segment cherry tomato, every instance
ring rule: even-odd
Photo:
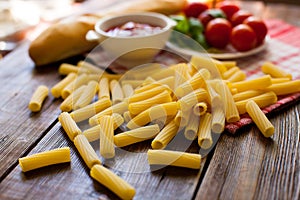
[[[243,23],[244,20],[253,15],[249,12],[244,10],[240,10],[238,11],[232,15],[231,20],[232,25],[235,26],[236,26]]]
[[[225,18],[226,16],[224,12],[222,10],[218,9],[209,9],[203,12],[198,16],[198,20],[202,23],[205,28],[209,21],[213,20],[211,19],[220,18]]]
[[[266,24],[263,21],[256,17],[252,16],[251,16],[244,20],[243,24],[245,24],[251,27],[255,33],[257,38],[257,46],[263,43],[264,40],[266,36],[268,31],[267,28]]]
[[[236,26],[232,29],[232,30],[230,38],[231,43],[234,48],[239,51],[247,51],[252,49],[256,46],[257,42],[256,34],[255,33],[251,27],[245,24],[241,24]]]
[[[218,8],[222,10],[225,14],[227,19],[230,20],[233,14],[240,10],[239,6],[237,6],[237,5],[227,1],[224,1],[219,3],[215,6]]]
[[[196,18],[204,11],[208,9],[208,5],[205,4],[200,2],[195,2],[188,4],[186,8],[183,11],[186,17],[192,17]]]
[[[208,43],[212,46],[218,48],[225,48],[228,43],[229,43],[230,39],[230,35],[232,27],[230,23],[227,19],[221,18],[217,18],[212,20],[207,24],[207,26],[205,32],[205,36]]]

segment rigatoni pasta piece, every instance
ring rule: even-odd
[[[236,61],[220,61],[227,69],[228,70],[232,68],[233,67],[237,66],[237,65]]]
[[[241,68],[239,68],[235,66],[236,67],[233,67],[223,73],[222,76],[223,79],[227,79],[233,75],[235,73],[241,70],[239,69]]]
[[[163,69],[162,69],[159,71],[152,74],[151,75],[152,78],[156,80],[164,79],[166,77],[174,77],[175,75],[175,70],[172,68],[165,68]]]
[[[290,94],[298,92],[300,92],[300,80],[292,80],[294,81],[285,82],[274,84],[264,89],[264,91],[272,91],[277,95],[283,95]]]
[[[100,112],[89,119],[89,122],[90,126],[93,126],[98,124],[98,121],[102,116],[107,115],[112,115],[114,113],[121,114],[121,116],[124,112],[128,111],[128,105],[127,101],[124,101],[117,104],[111,106]]]
[[[88,73],[88,70],[80,68],[80,67],[70,64],[66,63],[62,63],[59,68],[58,70],[59,74],[64,75],[66,75],[72,73],[78,74],[81,73]]]
[[[107,98],[102,98],[95,102],[84,107],[78,109],[70,113],[71,117],[73,118],[75,122],[78,122],[83,121],[91,117],[109,107],[112,105],[111,100]]]
[[[261,132],[265,137],[271,137],[274,133],[275,130],[274,127],[262,111],[256,103],[252,100],[249,100],[246,105],[246,109],[248,113],[254,122]]]
[[[143,141],[153,138],[159,133],[160,129],[158,125],[156,123],[155,125],[151,125],[142,127],[124,132],[121,133],[114,136],[114,144],[118,147],[122,147],[126,146]]]
[[[230,76],[225,80],[227,80],[231,82],[235,82],[244,81],[246,78],[247,77],[245,72],[244,72],[240,70],[238,71],[237,71]]]
[[[37,112],[41,110],[42,105],[44,101],[48,95],[49,91],[48,87],[44,85],[40,85],[35,91],[32,96],[30,101],[28,105],[28,108],[33,112]]]
[[[82,133],[82,132],[79,128],[76,123],[72,118],[69,113],[65,112],[64,112],[60,114],[58,118],[63,128],[67,134],[71,141],[73,141],[76,136]]]
[[[190,168],[195,169],[200,169],[201,165],[201,155],[199,154],[181,152],[177,151],[163,150],[148,150],[147,154],[148,156],[148,163],[151,165],[168,165],[173,166]]]
[[[222,133],[224,131],[225,123],[225,114],[224,109],[222,105],[217,105],[213,107],[212,108],[212,115],[211,130],[215,133]]]
[[[172,99],[169,92],[168,91],[164,91],[154,96],[147,99],[143,100],[137,102],[129,103],[128,108],[129,112],[134,115],[136,115],[149,108],[152,106],[163,103],[171,102],[172,100]]]
[[[193,112],[192,112],[189,119],[188,123],[185,128],[184,133],[185,138],[189,140],[194,140],[197,136],[199,125],[200,117],[198,115],[194,115]]]
[[[174,67],[175,71],[175,79],[174,88],[176,88],[183,83],[187,81],[187,77],[186,76],[187,70],[188,68],[186,63],[180,63],[178,64]]]
[[[270,91],[272,92],[267,92],[262,94],[258,96],[257,96],[247,99],[240,101],[239,101],[235,103],[237,107],[240,114],[242,114],[246,113],[246,105],[249,100],[251,100],[255,101],[257,105],[261,108],[263,108],[267,106],[271,105],[277,102],[277,96],[274,92]]]
[[[76,64],[80,67],[87,70],[90,74],[96,74],[101,75],[106,73],[105,71],[94,65],[85,61],[80,61]]]
[[[71,73],[69,74],[63,79],[52,87],[51,90],[52,95],[56,98],[59,98],[61,95],[62,91],[68,84],[74,80],[77,76],[75,73]]]
[[[154,80],[153,78],[149,76],[143,81],[142,85],[144,86],[149,84],[155,82],[155,78]]]
[[[238,92],[240,92],[248,90],[255,90],[264,89],[268,87],[272,84],[270,75],[264,75],[266,76],[259,77],[254,79],[242,81],[232,83],[231,86],[233,88],[237,88]]]
[[[108,158],[112,158],[115,156],[115,152],[113,139],[114,135],[113,118],[110,116],[103,116],[100,121],[100,155],[108,159]]]
[[[98,90],[98,83],[95,81],[90,81],[80,97],[76,102],[74,106],[74,109],[78,109],[86,106],[91,103],[94,97]]]
[[[215,84],[214,81],[206,81],[206,87],[208,95],[208,101],[207,101],[211,106],[216,105],[222,104],[223,103],[223,99],[222,101],[220,94],[216,91],[214,84]]]
[[[212,119],[212,115],[209,113],[205,113],[200,119],[200,123],[198,131],[198,145],[203,149],[207,149],[211,148],[213,143],[211,131]]]
[[[136,116],[131,120],[128,122],[127,126],[129,129],[133,129],[143,126],[152,121],[156,119],[169,116],[175,116],[178,110],[177,102],[167,102],[169,103],[160,104],[152,107],[144,111]]]
[[[178,103],[181,109],[184,110],[189,110],[195,105],[199,102],[201,102],[209,99],[208,98],[208,97],[206,89],[200,88],[196,90],[195,90],[178,100]]]
[[[292,75],[289,73],[288,73],[279,67],[270,62],[265,62],[261,67],[261,71],[266,74],[269,74],[271,77],[276,78],[290,78],[288,79],[292,80]]]
[[[219,61],[207,56],[208,57],[202,56],[192,56],[190,63],[198,70],[205,68],[211,73],[212,77],[216,78],[220,78],[221,76],[220,74],[224,73],[227,69],[223,64],[223,63]]]
[[[100,79],[99,84],[99,88],[98,97],[99,99],[104,98],[110,98],[110,95],[109,82],[108,78],[103,77],[103,78]]]
[[[110,89],[111,93],[112,103],[115,104],[119,103],[123,101],[124,97],[123,91],[118,81],[116,80],[111,80],[110,83]]]
[[[135,189],[129,184],[121,178],[108,169],[100,165],[94,165],[91,170],[90,172],[90,176],[106,187],[113,192],[122,199],[127,200],[132,200],[135,194]]]
[[[200,102],[198,103],[195,105],[194,105],[193,109],[193,113],[196,115],[200,116],[205,114],[207,110],[207,104],[204,102]]]
[[[134,94],[134,90],[132,86],[133,85],[127,84],[122,84],[122,88],[124,96],[124,98],[127,98],[133,95]]]
[[[83,135],[77,135],[74,140],[74,144],[79,153],[87,166],[91,169],[94,165],[99,164],[101,164],[101,162],[99,158],[93,148],[90,144],[86,137]]]
[[[273,84],[281,83],[285,82],[289,82],[291,80],[288,78],[271,78],[272,85]]]
[[[61,103],[60,108],[62,111],[67,112],[71,111],[74,107],[75,104],[80,97],[84,90],[85,90],[86,86],[87,85],[84,85],[74,91],[71,95],[70,95]]]
[[[127,123],[133,118],[132,114],[128,111],[127,111],[123,113],[123,117],[126,124]]]
[[[151,147],[154,149],[164,149],[175,136],[177,133],[179,128],[176,124],[174,120],[173,120],[165,126],[158,134],[153,140],[151,144]]]
[[[39,168],[55,164],[70,162],[71,161],[70,152],[70,148],[68,147],[62,147],[64,148],[59,148],[34,154],[25,157],[19,158],[19,164],[23,172],[25,172]]]
[[[145,100],[154,96],[155,95],[159,94],[164,91],[166,91],[171,92],[170,88],[166,85],[162,85],[155,87],[149,90],[144,91],[140,93],[137,93],[128,98],[128,102],[130,103],[137,102],[144,100]]]
[[[87,83],[89,81],[88,76],[87,74],[80,74],[80,75],[65,87],[62,91],[61,95],[63,99],[65,99],[73,92],[78,88],[83,85]]]
[[[178,110],[177,114],[175,115],[174,120],[177,126],[181,128],[185,127],[188,123],[191,111],[192,110]]]
[[[253,97],[263,94],[261,93],[265,93],[263,91],[259,90],[246,90],[248,91],[241,92],[233,95],[233,98],[235,102],[251,98],[252,97]]]
[[[122,85],[124,85],[128,84],[132,86],[134,88],[138,88],[136,87],[142,86],[143,82],[143,80],[129,80],[125,79],[127,80],[120,80]]]

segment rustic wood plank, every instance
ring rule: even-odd
[[[299,168],[300,144],[299,146],[300,136],[300,123],[299,114],[300,104],[276,115],[278,116],[271,118],[271,122],[275,125],[276,132],[272,138],[264,138],[255,126],[250,130],[236,136],[230,136],[225,134],[220,138],[213,156],[202,183],[201,184],[196,198],[204,197],[208,199],[216,199],[220,198],[225,199],[299,199],[300,193],[300,177]]]
[[[61,79],[57,71],[58,64],[54,64],[38,69],[34,68],[34,65],[27,54],[28,44],[28,41],[14,52],[11,53],[4,58],[0,63],[0,94],[1,98],[0,105],[0,112],[1,110],[0,121],[1,130],[0,137],[0,180],[8,173],[10,168],[16,161],[23,154],[42,136],[50,125],[55,122],[60,111],[58,106],[62,100],[54,99],[50,93],[42,108],[42,111],[37,113],[32,113],[28,108],[28,103],[33,93],[38,86],[38,85],[43,84],[50,88]]]
[[[66,135],[58,122],[46,135],[29,154],[65,146],[71,147],[71,164],[62,164],[46,167],[28,172],[22,174],[20,166],[15,167],[13,171],[1,182],[0,195],[0,199],[90,199],[117,199],[119,198],[107,189],[92,179],[89,175],[89,171],[74,146]],[[145,153],[150,147],[150,140],[144,142],[116,150],[116,158],[104,161],[104,165],[113,171],[131,184],[136,188],[136,194],[135,199],[192,199],[202,170],[205,163],[205,159],[203,159],[201,170],[195,170],[173,167],[165,167],[152,172],[147,162],[147,157]],[[189,142],[188,151],[197,153],[199,149],[195,143],[191,144]],[[99,142],[97,141],[91,143],[99,156]],[[85,125],[80,124],[80,128],[84,129]],[[184,138],[180,136],[176,139],[180,140]]]

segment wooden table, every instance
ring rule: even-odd
[[[105,163],[108,167],[135,187],[136,191],[135,199],[241,199],[299,199],[300,195],[300,149],[299,145],[300,127],[299,115],[300,105],[296,104],[270,118],[276,129],[275,135],[268,139],[264,138],[255,126],[251,126],[234,136],[226,133],[222,134],[214,150],[209,153],[207,157],[202,160],[202,170],[195,170],[172,167],[167,167],[153,172],[149,171],[142,153],[150,147],[147,141],[124,150],[140,153],[127,155],[125,151],[118,150],[116,158]],[[0,199],[114,199],[119,199],[113,193],[89,177],[89,171],[80,157],[73,144],[67,137],[57,119],[60,112],[59,107],[61,100],[50,96],[46,101],[42,111],[38,113],[31,113],[26,106],[33,92],[38,85],[43,84],[51,87],[61,79],[57,72],[58,62],[41,69],[36,69],[27,54],[29,43],[27,41],[0,61],[0,128]],[[71,163],[52,166],[25,173],[22,173],[18,163],[18,158],[26,155],[69,145],[71,149]],[[275,4],[267,4],[262,10],[262,16],[266,18],[280,18],[299,27],[299,6]],[[253,3],[242,2],[242,6],[249,8],[253,6]],[[69,61],[76,61],[83,58],[79,57]]]

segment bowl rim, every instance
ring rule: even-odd
[[[169,30],[171,30],[175,25],[176,27],[176,22],[170,18],[165,15],[159,13],[151,12],[136,12],[132,13],[122,14],[107,16],[102,18],[95,23],[94,28],[96,32],[97,33],[108,38],[120,38],[124,39],[139,38],[145,38],[150,37],[164,33]],[[153,34],[141,36],[132,36],[128,37],[124,36],[112,36],[110,35],[105,31],[101,29],[100,30],[100,25],[110,20],[111,20],[122,17],[137,17],[139,16],[144,16],[162,19],[162,20],[166,22],[166,26],[162,27],[161,31],[158,32]]]

